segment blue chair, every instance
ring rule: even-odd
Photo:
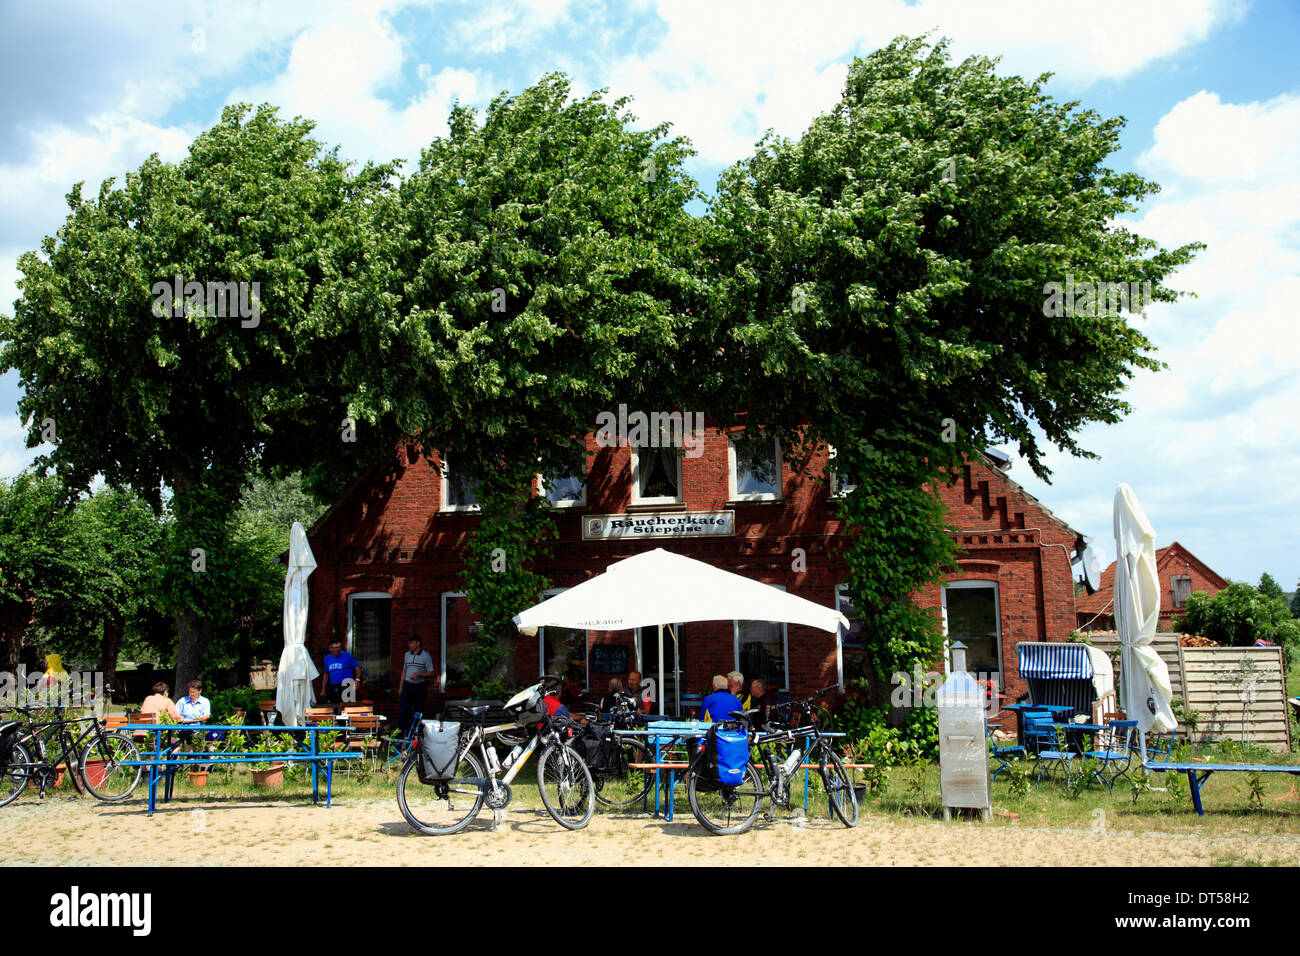
[[[1097,749],[1088,752],[1087,756],[1099,762],[1101,767],[1096,771],[1096,775],[1111,794],[1115,783],[1121,776],[1133,781],[1128,772],[1131,766],[1133,749],[1132,745],[1136,732],[1137,722],[1133,720],[1109,720],[1107,724],[1107,730],[1098,734],[1096,739]]]
[[[1067,779],[1073,770],[1073,759],[1076,755],[1069,749],[1051,717],[1031,717],[1026,714],[1026,747],[1037,756],[1038,768],[1035,786],[1039,790],[1044,776],[1054,777],[1058,770],[1064,769]]]
[[[993,736],[993,728],[986,724],[986,737],[990,756],[998,765],[991,776],[990,780],[996,779],[996,776],[1004,770],[1010,770],[1010,760],[1023,759],[1027,756],[1026,747],[1022,743],[1012,746],[999,746]]]

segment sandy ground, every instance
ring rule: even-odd
[[[308,798],[203,800],[191,796],[164,806],[150,819],[140,800],[113,807],[87,798],[50,797],[42,802],[24,799],[0,810],[0,863],[7,865],[242,865],[267,866],[372,865],[529,865],[547,860],[568,865],[623,865],[633,848],[640,865],[710,863],[724,843],[768,864],[906,866],[977,864],[1062,865],[1207,865],[1217,862],[1300,865],[1300,838],[1276,836],[1132,833],[1030,827],[1004,820],[986,826],[971,820],[946,823],[868,813],[856,829],[805,827],[791,821],[761,822],[749,833],[734,837],[709,836],[686,810],[671,823],[648,816],[597,814],[586,829],[572,832],[560,828],[544,812],[511,805],[495,833],[487,811],[463,833],[446,837],[421,836],[407,828],[393,798],[348,797],[328,808],[313,806]]]

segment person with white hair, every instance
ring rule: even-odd
[[[715,722],[729,719],[732,713],[743,709],[742,703],[737,696],[728,690],[728,680],[727,676],[719,674],[713,677],[712,682],[713,692],[702,700],[700,707],[700,719]]]

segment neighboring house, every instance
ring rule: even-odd
[[[1156,564],[1161,587],[1161,603],[1158,631],[1165,632],[1172,630],[1174,618],[1182,614],[1188,597],[1195,591],[1203,591],[1212,596],[1228,586],[1229,582],[1176,541],[1156,550]],[[1114,631],[1115,627],[1113,603],[1116,564],[1112,563],[1103,573],[1099,589],[1091,595],[1080,595],[1077,602],[1078,627],[1082,630]]]
[[[559,532],[550,557],[537,566],[559,591],[601,573],[611,563],[649,548],[664,547],[789,591],[854,616],[842,589],[846,568],[836,552],[846,529],[833,510],[826,449],[815,455],[804,473],[792,473],[774,440],[749,449],[709,429],[698,457],[677,458],[666,449],[599,446],[591,435],[585,486],[580,475],[556,476],[547,484]],[[386,471],[374,470],[357,481],[308,533],[319,566],[310,578],[309,646],[318,659],[330,638],[337,634],[381,689],[377,705],[385,708],[383,687],[395,688],[407,636],[418,633],[440,676],[430,710],[444,699],[469,696],[463,671],[477,623],[461,589],[461,550],[477,519],[472,480],[451,457],[444,475],[410,447]],[[1016,670],[1015,641],[1066,639],[1074,627],[1075,611],[1071,565],[1082,546],[1081,537],[1010,480],[992,458],[979,457],[940,493],[964,550],[958,574],[913,596],[945,616],[950,632],[970,647],[971,669],[987,672],[1014,696],[1025,690]],[[680,630],[684,694],[704,692],[712,675],[736,669],[799,695],[854,675],[857,627],[844,637],[842,654],[835,635],[800,626],[744,621],[689,623]],[[511,666],[520,685],[544,673],[562,673],[596,695],[635,666],[648,676],[658,672],[656,633],[577,631],[547,628],[534,637],[518,637]],[[665,532],[649,539],[629,539],[620,521],[652,522]],[[666,636],[665,672],[672,673],[671,643]],[[804,549],[806,567],[796,571],[795,548]]]

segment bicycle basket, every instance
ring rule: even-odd
[[[722,786],[736,786],[742,782],[749,757],[749,746],[748,735],[742,731],[729,731],[711,727],[706,737],[706,759],[708,768],[713,779]]]
[[[460,723],[434,720],[422,720],[420,730],[418,772],[420,781],[427,784],[443,781],[453,777],[459,760],[460,748]]]

